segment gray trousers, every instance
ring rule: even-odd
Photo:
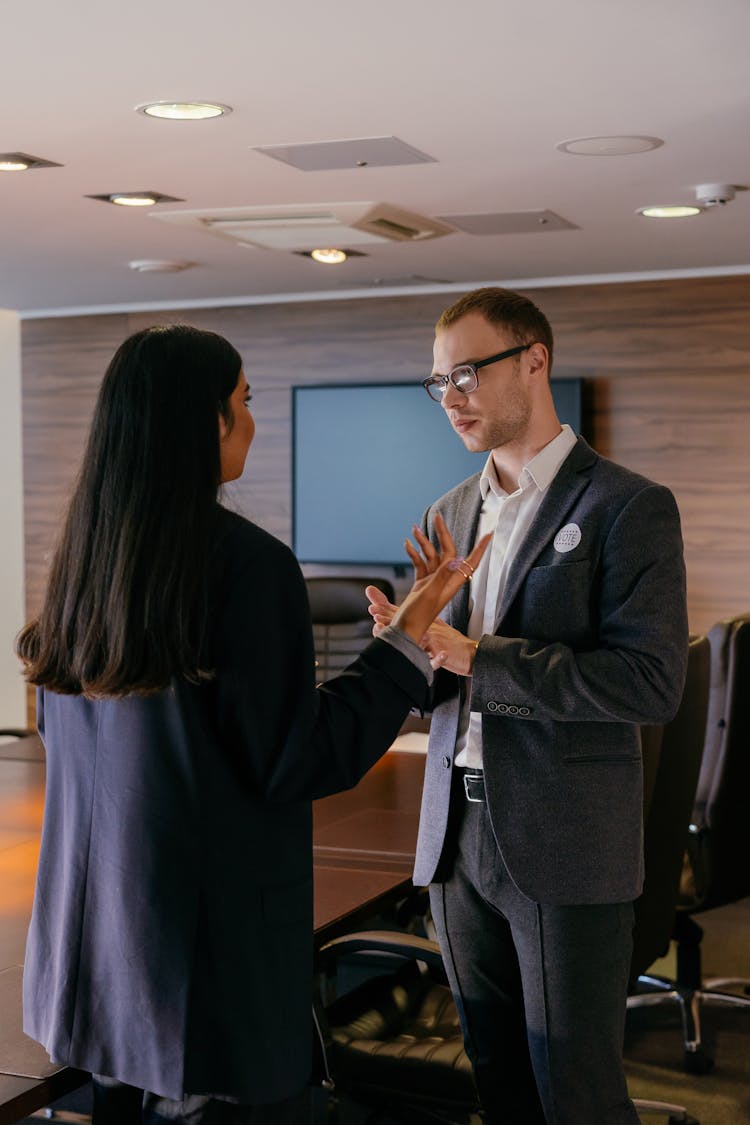
[[[496,845],[485,803],[468,803],[460,784],[454,785],[443,881],[430,887],[432,913],[487,1122],[499,1125],[637,1125],[639,1119],[627,1092],[622,1056],[627,987],[632,947],[632,903],[566,906],[538,904],[522,895],[510,878]]]

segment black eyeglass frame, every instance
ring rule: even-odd
[[[519,345],[487,358],[476,362],[459,364],[446,375],[433,375],[424,380],[422,384],[432,401],[441,403],[449,382],[460,394],[471,394],[479,386],[478,370],[487,366],[518,354],[530,348],[534,342]],[[454,374],[458,371],[469,371],[473,373],[474,384],[470,389],[460,387],[455,383]],[[440,397],[436,398],[430,389],[437,386]]]

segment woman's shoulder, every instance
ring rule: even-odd
[[[290,548],[272,534],[246,518],[225,508],[219,508],[219,534],[217,546],[222,563],[229,573],[238,573],[250,567],[259,566],[266,567],[270,565],[287,573],[291,571],[300,572],[296,558]]]

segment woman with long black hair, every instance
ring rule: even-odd
[[[354,785],[391,743],[410,707],[423,705],[431,666],[419,645],[429,625],[475,566],[483,548],[458,561],[446,530],[440,565],[415,585],[394,622],[341,676],[316,689],[311,628],[304,582],[293,554],[280,541],[217,503],[217,486],[240,475],[254,432],[248,385],[236,350],[219,335],[180,325],[141,330],[118,348],[103,380],[78,481],[63,526],[41,614],[21,632],[18,647],[27,679],[38,686],[38,724],[47,752],[47,792],[41,854],[24,974],[25,1031],[45,1046],[55,1061],[93,1072],[96,1123],[150,1120],[239,1122],[296,1121],[310,1066],[310,995],[312,928],[311,799]]]

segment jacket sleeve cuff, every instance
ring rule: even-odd
[[[389,625],[379,634],[379,638],[404,655],[425,676],[428,686],[431,686],[434,678],[434,673],[427,655],[412,639],[399,629]]]

